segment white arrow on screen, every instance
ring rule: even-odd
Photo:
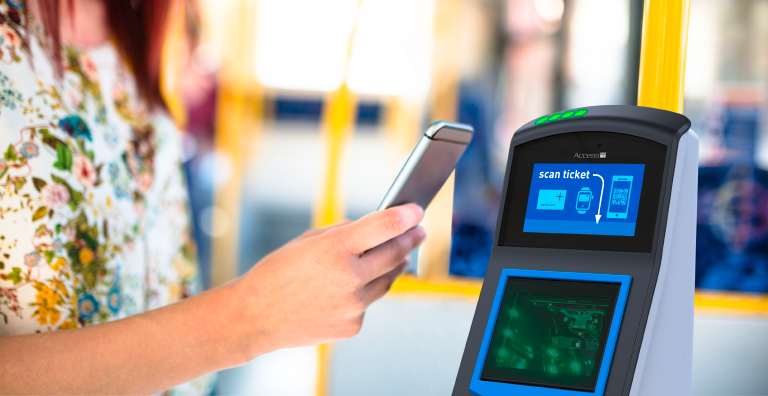
[[[602,176],[598,174],[593,174],[593,176],[599,177],[601,180],[602,184],[599,204],[598,213],[599,214],[595,215],[596,220],[596,224],[598,224],[601,217],[600,213],[604,187],[604,180]]]

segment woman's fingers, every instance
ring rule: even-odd
[[[407,204],[380,211],[374,212],[348,225],[341,227],[334,231],[339,233],[339,240],[343,241],[344,253],[350,255],[359,255],[384,243],[404,233],[419,224],[423,216],[423,209],[415,204]]]
[[[320,235],[330,230],[350,224],[353,221],[349,220],[345,220],[338,223],[328,226],[320,228],[310,229],[306,231],[296,238],[289,243],[291,244],[310,238]]]
[[[382,244],[370,250],[364,254],[358,262],[358,268],[361,278],[365,280],[373,280],[393,270],[410,252],[421,244],[427,235],[422,227],[418,226],[407,231],[401,235]]]
[[[410,263],[410,258],[406,257],[393,269],[387,273],[372,281],[365,286],[365,300],[364,305],[366,308],[386,294],[390,289],[392,285],[397,278]]]

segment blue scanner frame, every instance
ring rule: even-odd
[[[471,394],[475,396],[489,396],[515,394],[530,396],[565,396],[588,395],[603,396],[626,303],[632,278],[628,275],[620,275],[568,272],[510,269],[503,269],[500,278],[486,326],[482,342],[475,366],[469,389]],[[506,287],[509,278],[541,279],[551,280],[594,282],[620,284],[619,290],[606,342],[594,392],[549,388],[540,386],[505,383],[481,380],[481,376],[484,366]]]

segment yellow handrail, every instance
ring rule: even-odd
[[[184,130],[187,120],[187,110],[181,93],[180,76],[184,66],[181,62],[182,58],[180,54],[183,48],[186,33],[184,24],[187,11],[186,5],[182,2],[174,2],[170,5],[168,25],[165,30],[161,58],[161,67],[159,81],[160,90],[166,104],[168,111],[178,128]]]
[[[228,224],[223,233],[212,237],[211,286],[215,287],[237,277],[241,182],[246,149],[246,135],[250,134],[254,138],[259,133],[263,103],[262,88],[252,77],[253,56],[246,56],[252,52],[256,33],[253,24],[257,10],[257,2],[240,1],[234,9],[237,14],[232,17],[231,29],[227,34],[229,39],[223,55],[223,66],[219,73],[219,91],[217,96],[215,130],[215,151],[229,161],[229,179],[214,190],[214,206],[219,209],[213,216],[225,217],[212,219],[213,223],[222,222]]]
[[[700,315],[704,314],[738,316],[759,316],[763,317],[768,316],[768,296],[763,294],[753,293],[721,291],[697,290],[695,297],[695,312]]]
[[[644,7],[642,40],[641,45],[638,105],[682,113],[683,105],[688,27],[690,8],[690,0],[645,0]]]
[[[321,185],[321,189],[313,213],[313,227],[323,227],[339,222],[345,218],[345,206],[342,190],[342,161],[344,149],[352,137],[357,117],[357,96],[348,87],[345,81],[336,91],[329,94],[325,99],[324,108],[321,123],[321,132],[326,148],[326,163],[324,175],[325,179]],[[324,396],[330,393],[331,358],[333,353],[333,343],[317,345],[318,363],[318,370],[315,391],[315,396]],[[346,65],[348,65],[352,52],[352,44],[357,25],[360,7],[362,0],[358,0],[355,20],[347,44]]]
[[[357,96],[349,90],[345,83],[340,88],[327,96],[321,127],[323,139],[326,146],[326,155],[325,178],[313,215],[313,227],[322,227],[337,223],[345,218],[345,210],[341,184],[342,159],[344,149],[352,137],[353,131],[357,116]],[[326,343],[317,346],[318,362],[318,369],[315,395],[324,396],[330,393],[329,382],[333,349],[333,343]]]
[[[461,42],[461,23],[463,0],[441,0],[435,2],[433,65],[431,93],[431,120],[456,121],[458,109],[461,54],[456,48],[457,43]],[[422,223],[427,233],[427,238],[419,251],[418,275],[423,279],[433,281],[446,280],[449,276],[449,267],[454,188],[454,173],[452,173],[431,204]]]
[[[314,227],[325,227],[345,219],[345,208],[341,186],[342,162],[343,150],[351,138],[357,116],[357,99],[355,94],[349,90],[345,83],[340,88],[326,97],[321,126],[326,152],[326,159],[324,179],[316,206],[313,214],[314,218],[312,223]]]

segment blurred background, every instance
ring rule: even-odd
[[[563,109],[593,105],[636,104],[643,4],[638,0],[186,0],[176,16],[166,46],[168,74],[165,88],[174,117],[185,127],[184,148],[199,252],[206,286],[216,286],[245,272],[264,256],[309,228],[348,218],[357,219],[376,208],[424,128],[435,118],[474,124],[476,135],[452,178],[427,213],[428,242],[414,256],[413,264],[387,297],[370,308],[360,336],[327,346],[279,351],[219,375],[218,394],[297,395],[447,395],[451,392],[490,253],[509,143],[514,131],[532,118]],[[764,124],[768,84],[768,0],[691,0],[684,112],[701,138],[694,356],[694,395],[768,395],[768,369],[768,136]]]

